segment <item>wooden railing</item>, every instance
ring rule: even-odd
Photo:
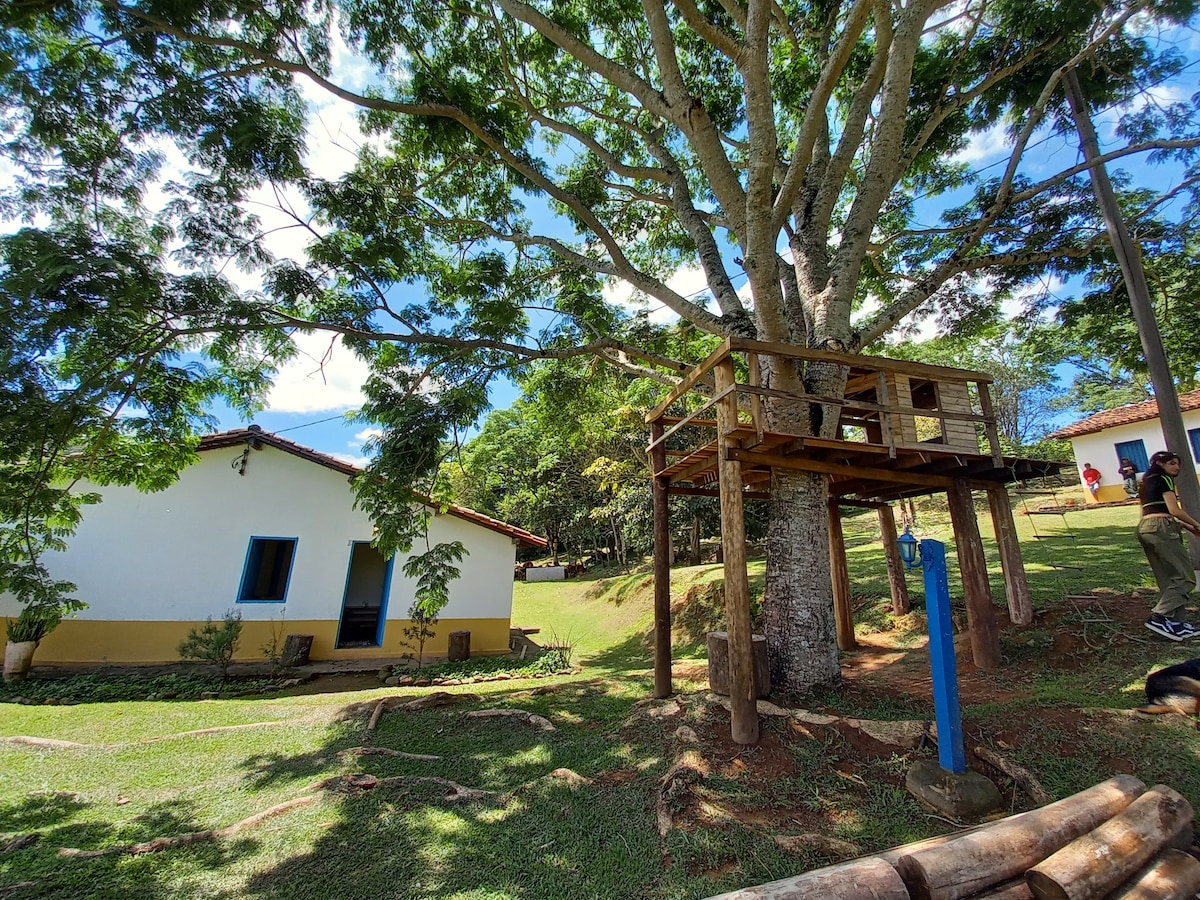
[[[784,344],[729,338],[693,370],[645,417],[648,423],[671,423],[649,444],[652,451],[689,426],[716,424],[701,417],[731,394],[738,396],[741,413],[761,441],[764,433],[783,434],[778,427],[767,429],[763,408],[763,398],[818,404],[839,410],[838,440],[851,442],[843,434],[847,427],[863,428],[866,440],[857,442],[884,448],[893,459],[899,450],[940,450],[992,457],[997,465],[1003,465],[998,432],[989,387],[994,379],[986,373],[888,358],[800,348]],[[785,391],[764,386],[761,377],[764,356],[826,363],[848,367],[847,388],[842,398],[801,391]],[[716,366],[734,354],[745,356],[747,379],[717,390],[711,374]],[[666,412],[675,402],[702,384],[708,385],[708,395],[702,404],[681,417],[666,417]],[[935,440],[920,438],[918,420],[934,420],[940,433]],[[981,451],[976,425],[981,424],[987,448]],[[971,388],[978,400],[979,412],[973,408]]]

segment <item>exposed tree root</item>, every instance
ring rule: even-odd
[[[61,848],[58,852],[59,857],[82,859],[87,859],[115,855],[138,855],[232,836],[265,820],[301,806],[309,805],[317,800],[317,796],[309,794],[284,802],[226,827],[157,838],[150,841],[129,845],[122,845],[96,850],[87,851],[70,848]]]
[[[529,723],[544,731],[557,731],[556,727],[546,718],[528,711],[512,709],[487,709],[483,710],[470,711],[464,714],[467,717],[475,718],[496,717],[508,717],[520,719]]]
[[[471,702],[477,702],[482,699],[478,694],[468,693],[457,694],[441,691],[437,691],[404,703],[404,697],[395,695],[381,698],[375,703],[365,729],[369,734],[376,729],[383,714],[391,710],[412,711],[456,705]]]
[[[446,788],[447,792],[443,799],[448,802],[455,802],[465,800],[489,800],[502,799],[503,795],[498,792],[466,787],[444,778],[433,776],[400,776],[381,778],[367,774],[352,774],[326,778],[309,786],[309,791],[327,791],[340,793],[359,794],[378,789],[401,789],[420,784],[433,784]]]
[[[337,752],[338,757],[355,756],[383,756],[417,760],[425,760],[430,761],[443,759],[442,756],[426,754],[411,753],[380,747],[355,747]]]
[[[683,807],[691,796],[691,786],[703,781],[705,777],[703,762],[696,753],[689,751],[680,756],[660,782],[656,807],[657,825],[660,836],[665,836],[674,825],[675,812]]]
[[[388,698],[384,698],[377,702],[372,712],[365,729],[368,733],[375,731],[379,721],[386,710],[388,703]]]
[[[202,736],[213,734],[282,726],[294,724],[291,720],[273,720],[267,721],[225,726],[219,726],[177,733],[146,739],[138,743],[153,743],[178,738]]]
[[[0,737],[0,743],[25,745],[41,749],[68,750],[82,750],[93,749],[93,745],[88,745],[74,742],[20,735]]]
[[[0,744],[6,743],[24,745],[40,749],[59,750],[113,750],[156,743],[183,738],[188,738],[228,732],[234,732],[262,728],[282,726],[295,724],[294,720],[273,720],[268,721],[235,725],[214,727],[146,738],[138,741],[91,744],[21,735],[0,737]]]
[[[33,881],[26,881],[0,886],[0,900],[7,900],[11,897],[15,897],[19,892],[27,888],[33,888],[37,886],[37,882]]]
[[[3,852],[11,852],[27,848],[38,842],[41,836],[38,832],[34,832],[15,835],[3,848]]]
[[[1040,806],[1048,805],[1054,799],[1038,781],[1033,774],[1023,767],[1009,760],[998,753],[983,746],[975,746],[975,752],[976,756],[999,770],[1010,777],[1026,794],[1032,800]]]

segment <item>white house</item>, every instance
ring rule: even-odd
[[[241,612],[244,624],[237,659],[260,659],[273,631],[314,635],[310,659],[401,657],[414,585],[402,575],[403,556],[387,560],[370,545],[374,525],[364,512],[354,509],[350,481],[356,467],[251,426],[205,437],[199,445],[199,461],[185,470],[173,487],[150,495],[129,487],[98,488],[104,502],[88,509],[67,551],[45,559],[53,576],[74,582],[88,609],[61,624],[37,650],[38,663],[154,663],[178,660],[177,646],[190,629],[233,608]],[[429,543],[462,541],[468,552],[426,654],[445,653],[450,631],[470,630],[472,653],[502,653],[508,651],[515,549],[520,544],[546,547],[545,539],[464,508],[454,507],[430,520]],[[11,595],[0,597],[0,616],[17,614],[19,606]]]
[[[1118,471],[1121,457],[1128,457],[1141,472],[1145,471],[1150,456],[1155,452],[1166,449],[1159,418],[1157,400],[1149,400],[1101,412],[1052,433],[1051,438],[1070,439],[1081,478],[1083,465],[1087,463],[1102,473],[1101,487],[1094,502],[1088,491],[1084,492],[1089,503],[1124,499],[1123,479]],[[1193,466],[1200,460],[1200,390],[1181,395],[1179,399],[1188,436]]]

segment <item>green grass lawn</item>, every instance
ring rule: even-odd
[[[784,851],[773,841],[776,834],[814,833],[848,841],[865,853],[943,832],[949,825],[926,814],[902,788],[904,770],[921,752],[864,743],[843,726],[799,727],[784,719],[765,719],[759,746],[731,745],[726,712],[707,702],[698,679],[678,678],[684,705],[639,705],[650,693],[651,577],[645,568],[626,573],[596,573],[568,583],[516,584],[513,623],[539,629],[541,643],[570,643],[579,672],[568,676],[461,685],[444,690],[482,695],[461,706],[385,714],[373,734],[366,727],[374,703],[395,688],[199,701],[83,702],[73,706],[0,704],[0,736],[27,735],[89,745],[79,750],[0,743],[0,898],[411,898],[415,900],[578,900],[582,898],[699,898],[793,874],[843,857],[822,850]],[[985,694],[964,704],[968,739],[998,747],[1035,773],[1055,796],[1065,796],[1121,770],[1170,784],[1200,804],[1200,737],[1183,722],[1144,721],[1086,712],[1081,707],[1131,707],[1147,668],[1186,657],[1186,650],[1083,622],[1063,600],[1068,595],[1102,587],[1125,594],[1151,579],[1132,532],[1135,510],[1121,508],[1017,518],[1039,617],[1033,628],[1005,634],[1006,669],[970,682]],[[845,523],[860,632],[892,630],[897,653],[920,652],[920,612],[902,622],[887,620],[886,578],[872,514]],[[675,568],[671,595],[680,611],[676,657],[702,659],[701,631],[719,623],[721,566]],[[848,715],[900,718],[929,716],[923,700],[887,690],[888,668],[845,692],[791,701]],[[675,730],[686,723],[699,737],[690,747],[706,774],[677,805],[678,825],[661,838],[656,826],[657,785],[684,748]],[[138,855],[63,858],[60,848],[94,851],[231,825],[291,799],[313,799],[229,836]],[[351,793],[313,789],[320,780],[355,772],[386,778],[437,778],[498,794],[482,801],[447,801],[445,782],[411,780]],[[466,718],[464,709],[521,709],[549,718],[555,732],[506,718]],[[923,509],[921,536],[948,537],[944,515]],[[338,753],[367,745],[438,759]],[[31,833],[37,843],[4,852],[11,839]],[[234,725],[257,726],[186,737],[183,732]],[[752,565],[752,590],[762,592],[762,562]],[[564,768],[584,778],[580,784],[551,774]],[[1005,783],[1015,809],[1029,802]],[[995,561],[984,514],[985,553]],[[434,690],[413,688],[401,694],[414,699]],[[909,582],[919,607],[919,579]]]

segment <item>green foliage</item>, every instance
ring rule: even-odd
[[[402,629],[405,637],[404,645],[412,649],[419,668],[423,665],[424,646],[429,639],[435,636],[438,617],[449,601],[450,583],[460,577],[461,572],[457,565],[469,553],[460,541],[435,544],[423,554],[408,557],[403,566],[403,573],[408,578],[417,580],[413,602],[408,611],[409,624]]]
[[[20,697],[30,701],[79,704],[84,703],[105,703],[156,699],[189,700],[198,699],[203,693],[228,691],[232,683],[239,693],[243,691],[253,692],[281,688],[284,684],[278,679],[250,678],[230,682],[218,675],[197,673],[123,674],[98,672],[50,678],[33,678],[10,684],[0,683],[0,699],[10,700]]]
[[[278,671],[282,666],[286,640],[286,609],[281,609],[278,622],[272,616],[270,636],[266,642],[260,649],[266,661],[274,671]]]
[[[198,631],[194,628],[190,629],[187,637],[178,645],[178,653],[182,659],[198,661],[216,665],[223,681],[227,680],[229,668],[239,642],[242,630],[242,616],[240,610],[227,610],[220,622],[214,622],[211,616],[207,617],[205,624]]]

